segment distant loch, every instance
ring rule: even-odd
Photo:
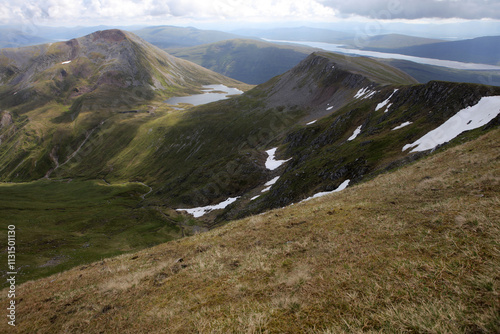
[[[231,88],[226,86],[222,84],[213,84],[211,85],[204,85],[203,88],[204,93],[191,95],[190,96],[174,97],[164,101],[167,104],[179,107],[179,104],[190,104],[195,106],[226,99],[231,95],[238,95],[244,92],[236,88]]]

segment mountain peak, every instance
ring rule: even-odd
[[[55,96],[65,103],[72,103],[72,99],[83,94],[96,91],[140,87],[145,96],[172,94],[174,92],[186,91],[190,92],[200,90],[202,85],[223,83],[238,84],[238,82],[189,62],[176,58],[132,33],[116,29],[109,29],[95,32],[85,36],[67,41],[31,47],[25,47],[0,53],[0,81],[8,85],[12,91],[8,92],[9,99],[14,99],[15,92],[22,92],[15,96],[16,101],[8,102],[7,107],[39,99],[48,100]],[[107,96],[103,100],[110,100]]]
[[[97,31],[89,35],[88,36],[92,38],[93,42],[101,41],[106,42],[120,42],[126,39],[127,35],[121,30],[117,29],[111,29],[109,30]]]
[[[314,52],[293,68],[282,75],[263,84],[262,87],[270,92],[268,102],[271,106],[288,105],[298,105],[314,109],[329,102],[331,108],[327,110],[329,114],[348,103],[358,90],[369,87],[399,86],[418,83],[412,77],[397,69],[367,57],[354,57],[324,52]]]

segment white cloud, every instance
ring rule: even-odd
[[[364,18],[382,20],[416,20],[434,17],[448,19],[452,18],[475,19],[487,18],[500,20],[500,1],[495,0],[345,0],[146,0],[2,0],[0,11],[0,19],[2,23],[17,23],[43,25],[91,25],[104,24],[108,25],[159,24],[171,24],[177,22],[210,21],[261,22],[294,21],[311,22],[315,21],[330,22],[337,21],[341,18]]]
[[[4,0],[0,14],[1,21],[12,23],[23,21],[45,21],[52,24],[59,22],[66,24],[104,23],[123,24],[142,22],[146,23],[150,20],[177,18],[222,19],[230,19],[234,20],[245,19],[301,19],[334,18],[336,11],[322,4],[317,0],[216,0],[212,1],[202,0],[56,0],[39,1],[21,0]]]
[[[399,19],[444,18],[482,19],[483,18],[500,19],[500,2],[496,0],[396,0],[318,0],[325,5],[337,10],[346,16],[355,15],[377,19]]]

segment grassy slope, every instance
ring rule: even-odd
[[[1,212],[0,223],[2,233],[6,232],[8,224],[16,225],[18,250],[16,265],[20,274],[20,281],[42,277],[86,263],[122,253],[141,249],[177,238],[181,235],[181,231],[174,221],[153,208],[141,206],[141,195],[148,193],[148,188],[138,183],[129,183],[109,185],[101,181],[67,181],[63,182],[42,180],[34,182],[17,184],[0,184],[0,208]],[[2,249],[6,247],[6,239],[0,242]]]
[[[21,301],[17,307],[19,333],[49,333],[60,332],[83,333],[114,332],[131,333],[189,333],[267,332],[271,333],[408,332],[422,333],[499,332],[500,324],[498,300],[500,293],[498,241],[500,237],[499,216],[500,167],[498,157],[499,130],[494,130],[475,140],[434,155],[414,164],[335,194],[235,222],[209,232],[162,245],[131,255],[124,255],[19,286]],[[3,290],[1,304],[5,307],[7,301]]]
[[[265,181],[268,173],[264,167],[265,155],[263,148],[282,137],[305,113],[300,109],[269,108],[259,99],[254,98],[261,91],[257,89],[244,96],[240,96],[233,99],[197,107],[187,111],[171,113],[143,125],[136,136],[125,149],[108,162],[115,167],[108,177],[112,179],[132,179],[138,177],[156,189],[153,195],[161,199],[163,203],[175,207],[182,205],[200,206],[225,200],[229,196],[241,195],[244,191],[255,187]]]

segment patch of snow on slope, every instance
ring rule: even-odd
[[[369,87],[366,87],[361,89],[355,94],[354,98],[356,99],[358,98],[362,98],[364,99],[369,98],[375,94],[377,92],[375,91],[371,91],[367,88]]]
[[[176,211],[185,211],[190,214],[194,216],[196,218],[198,218],[213,210],[222,209],[226,208],[228,206],[237,200],[240,197],[237,197],[233,198],[229,198],[226,200],[218,204],[209,206],[195,208],[189,209],[176,209]]]
[[[334,108],[332,107],[334,106],[329,106],[326,110],[328,111]]]
[[[265,164],[266,168],[270,170],[274,170],[281,166],[283,164],[291,159],[292,158],[285,160],[275,160],[275,155],[277,148],[272,148],[274,149],[267,150],[266,152],[268,155],[268,157]]]
[[[318,121],[316,120],[314,120],[310,122],[305,125],[311,125],[315,123],[316,122]]]
[[[354,140],[359,134],[361,131],[362,125],[357,128],[356,128],[351,137],[350,137],[346,140],[350,141]]]
[[[261,191],[262,192],[266,192],[270,190],[272,186],[273,185],[275,184],[280,177],[281,176],[278,176],[274,178],[266,183],[265,182],[265,186],[269,186]]]
[[[339,187],[332,191],[326,192],[321,192],[314,195],[313,196],[303,200],[300,202],[304,202],[312,199],[315,198],[321,197],[326,195],[344,190],[348,185],[350,181],[351,180],[345,180]]]
[[[262,195],[258,195],[253,197],[249,200],[252,201],[256,199]]]
[[[430,150],[453,139],[463,132],[466,131],[475,129],[485,125],[496,117],[500,112],[500,96],[492,96],[488,97],[483,97],[476,105],[465,108],[458,112],[439,127],[431,131],[413,143],[405,145],[401,151],[404,151],[410,148],[414,148],[409,153]]]
[[[65,61],[60,64],[67,64],[71,63],[71,60],[67,61]]]
[[[384,101],[378,104],[375,110],[376,111],[380,110],[382,108],[387,105],[390,101],[391,97],[399,90],[397,89],[395,89],[391,95]],[[389,104],[386,109],[386,113],[387,111],[392,104]]]
[[[361,89],[355,94],[354,98],[356,98],[354,99],[360,98],[367,93],[367,89],[366,87]]]
[[[368,93],[369,94],[365,96],[364,99],[371,98],[376,92],[377,91],[372,91]]]
[[[411,124],[413,123],[411,122],[405,122],[400,125],[393,128],[392,131],[402,128]]]

